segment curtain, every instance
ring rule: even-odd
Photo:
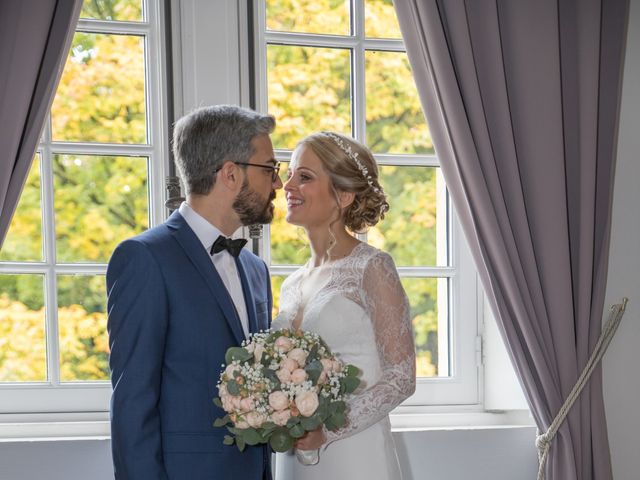
[[[622,71],[629,0],[394,0],[408,56],[449,191],[471,248],[485,291],[540,432],[546,431],[581,372],[601,332],[607,269],[614,171]],[[552,442],[545,477],[556,480],[612,479],[600,370],[599,366]]]
[[[45,119],[53,99],[80,12],[82,0],[3,0],[0,4],[0,126],[0,224],[0,248],[5,237],[27,176],[40,138]]]

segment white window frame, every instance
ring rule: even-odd
[[[425,407],[435,409],[445,406],[457,406],[466,411],[478,411],[482,409],[482,340],[480,334],[482,322],[483,298],[473,261],[458,220],[447,193],[443,193],[439,198],[439,208],[446,206],[438,218],[447,220],[449,225],[449,251],[450,265],[443,267],[397,267],[400,277],[430,277],[445,278],[449,279],[448,320],[439,319],[442,324],[437,330],[446,337],[438,340],[440,345],[448,345],[449,352],[443,352],[450,357],[450,375],[446,377],[418,378],[416,393],[402,404],[406,411],[415,411],[415,407],[424,412]],[[352,53],[352,114],[354,137],[362,142],[366,140],[365,63],[365,51],[370,50],[405,52],[404,42],[399,39],[373,39],[365,37],[364,20],[364,0],[350,0],[354,35],[350,36],[267,31],[266,26],[266,0],[255,0],[253,20],[256,82],[255,88],[258,111],[268,112],[266,51],[269,44],[350,49]],[[440,167],[439,161],[436,155],[375,154],[376,161],[380,165]],[[269,266],[272,275],[290,275],[298,266],[272,265],[270,255],[270,233],[267,225],[260,247],[261,254]],[[278,161],[289,162],[292,151],[277,149],[275,153]],[[361,239],[366,240],[366,235],[358,235]]]
[[[138,22],[80,19],[76,28],[76,32],[139,35],[144,37],[145,87],[146,117],[148,143],[140,145],[57,142],[52,141],[50,115],[48,115],[38,149],[40,160],[43,249],[45,262],[0,262],[0,274],[40,274],[44,276],[44,285],[47,361],[47,382],[31,382],[0,383],[0,414],[62,413],[67,412],[108,412],[112,385],[107,381],[61,383],[59,372],[59,353],[57,319],[57,275],[66,274],[105,275],[107,265],[102,263],[84,264],[56,263],[52,158],[54,154],[134,156],[144,156],[148,158],[149,226],[161,224],[166,219],[166,210],[164,206],[164,182],[168,166],[168,132],[166,83],[165,78],[166,66],[164,51],[164,14],[161,1],[147,0],[143,4],[143,20]]]

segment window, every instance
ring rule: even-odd
[[[392,254],[411,304],[417,354],[418,389],[415,396],[407,401],[408,405],[478,404],[478,303],[475,272],[452,208],[423,115],[391,0],[260,0],[255,3],[256,94],[258,109],[275,115],[278,124],[272,138],[278,159],[287,163],[297,140],[317,130],[332,130],[351,135],[371,147],[380,167],[382,184],[390,198],[391,209],[385,220],[360,238]],[[309,257],[304,232],[284,222],[286,202],[281,194],[278,198],[276,219],[263,240],[262,251],[271,268],[276,311],[279,289],[284,279]]]
[[[86,411],[107,410],[110,393],[106,323],[105,272],[110,254],[120,241],[164,220],[165,210],[162,203],[167,137],[165,115],[161,107],[163,95],[163,65],[160,2],[137,0],[94,0],[85,2],[59,86],[22,196],[0,255],[0,413]]]

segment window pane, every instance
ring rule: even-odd
[[[119,242],[148,228],[148,204],[147,157],[125,157],[53,155],[54,183],[54,202],[56,233],[57,262],[107,262],[113,250]]]
[[[0,275],[0,382],[44,381],[47,379],[46,358],[45,316],[44,302],[43,275]]]
[[[40,160],[37,154],[33,162],[26,182],[3,245],[0,251],[0,261],[43,261],[42,236],[42,216],[40,178]]]
[[[305,263],[310,256],[310,249],[305,231],[300,227],[287,223],[285,219],[287,212],[287,204],[285,195],[283,191],[278,191],[275,203],[275,212],[273,221],[270,227],[271,253],[271,263],[281,265],[300,265]],[[281,172],[281,177],[284,184],[286,180],[286,172],[290,163],[282,163]]]
[[[411,153],[434,154],[430,131],[426,123],[408,61],[406,53],[396,52],[366,51],[365,57],[366,113],[366,132],[367,144],[374,152],[385,153]]]
[[[401,38],[400,29],[392,0],[365,0],[365,34],[368,37],[383,38]]]
[[[129,143],[143,143],[147,142],[145,106],[144,41],[142,36],[95,34],[79,32],[75,34],[69,57],[62,76],[51,111],[52,133],[55,141],[65,141]]]
[[[105,276],[99,275],[59,275],[58,280],[58,316],[60,347],[60,376],[62,381],[97,380],[108,380],[109,376],[108,359],[108,337],[106,327],[107,318],[106,313]]]
[[[270,45],[267,48],[268,88],[268,111],[277,118],[277,127],[272,137],[275,148],[293,148],[302,137],[319,130],[331,130],[347,134],[351,134],[351,107],[350,54],[348,50],[341,49]]]
[[[273,306],[272,315],[274,319],[279,311],[279,303],[281,287],[283,282],[286,277],[279,275],[271,275],[271,280],[273,300]]]
[[[449,369],[448,310],[447,306],[448,292],[448,280],[444,278],[402,278],[402,284],[406,291],[411,307],[411,315],[415,338],[417,377],[449,376]]]
[[[272,30],[323,34],[350,35],[350,17],[349,0],[266,0],[266,17],[267,29]]]
[[[368,237],[369,243],[390,253],[399,266],[444,266],[448,264],[447,207],[445,187],[439,167],[380,166],[380,182],[389,198],[390,208],[383,221],[369,230]]]
[[[132,21],[142,21],[142,0],[84,0],[83,6],[80,14],[81,18],[87,18],[107,20]]]

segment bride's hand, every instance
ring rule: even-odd
[[[322,427],[321,427],[313,431],[308,432],[302,437],[295,442],[295,448],[299,450],[313,450],[318,449],[325,443],[326,439],[325,435],[323,431]]]

